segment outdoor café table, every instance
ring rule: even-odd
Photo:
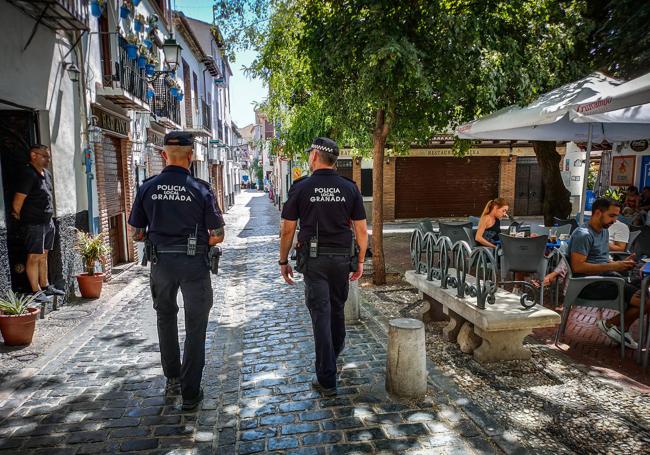
[[[650,282],[650,262],[647,262],[641,270],[642,277],[641,290],[639,322],[639,338],[637,352],[637,362],[641,362],[641,356],[643,347],[644,327],[644,309],[648,285]],[[643,356],[643,368],[646,369],[648,362],[648,351],[650,348],[650,336],[646,342],[646,350]],[[646,333],[650,333],[650,317],[649,320],[649,326]]]

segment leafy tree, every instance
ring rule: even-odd
[[[607,32],[597,30],[595,25],[603,13],[589,6],[587,0],[413,0],[397,2],[386,0],[268,0],[217,0],[217,17],[225,20],[226,42],[243,42],[258,48],[261,56],[251,70],[269,83],[268,112],[282,123],[282,139],[287,152],[297,152],[306,146],[313,136],[324,134],[361,150],[373,150],[373,280],[377,285],[385,282],[383,251],[383,165],[386,145],[395,153],[408,149],[411,144],[425,144],[434,134],[450,130],[458,124],[484,115],[511,104],[525,104],[548,90],[585,75],[594,67],[594,59],[605,54],[607,48],[595,46],[593,40]],[[558,153],[553,142],[533,144],[543,173],[546,197],[544,204],[546,221],[555,216],[565,217],[570,211],[569,195],[560,178]],[[624,30],[623,17],[616,4],[631,5],[631,0],[608,2],[608,25],[602,30]],[[620,52],[616,58],[615,68],[628,68],[622,62],[630,53]],[[624,39],[614,37],[612,43],[626,43]]]

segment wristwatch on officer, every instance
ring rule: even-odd
[[[284,265],[288,265],[289,262],[288,259],[286,260],[280,260],[278,261],[278,265],[282,266]]]

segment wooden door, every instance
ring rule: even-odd
[[[517,161],[515,183],[515,200],[514,215],[523,216],[534,216],[543,214],[543,200],[544,194],[541,170],[535,158],[523,158],[519,157]]]

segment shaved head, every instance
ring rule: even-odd
[[[191,161],[192,160],[193,148],[192,146],[166,145],[164,147],[162,155],[165,160],[167,165],[175,165],[184,167],[188,168]]]

